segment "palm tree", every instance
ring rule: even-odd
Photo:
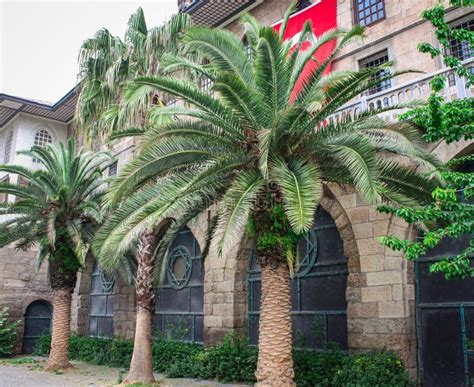
[[[35,170],[13,165],[0,165],[0,171],[18,176],[18,183],[0,183],[0,193],[14,196],[15,201],[8,201],[2,206],[1,215],[5,215],[0,225],[0,247],[15,243],[17,248],[26,250],[37,245],[39,251],[36,264],[37,271],[45,261],[48,265],[48,275],[53,294],[53,314],[51,350],[46,370],[51,371],[70,367],[67,354],[70,329],[71,299],[76,282],[77,273],[84,266],[91,240],[98,225],[102,222],[101,203],[102,193],[99,189],[103,182],[101,176],[104,169],[110,164],[111,158],[107,153],[91,153],[80,150],[76,155],[76,142],[71,138],[65,147],[62,143],[59,150],[51,145],[44,148],[36,146],[21,153],[37,160],[42,168]]]
[[[336,55],[351,41],[362,36],[363,28],[358,26],[346,33],[339,30],[330,30],[318,38],[312,37],[310,21],[306,24],[295,50],[282,36],[292,9],[288,9],[280,32],[260,24],[247,14],[241,18],[249,47],[248,51],[239,37],[228,31],[203,27],[192,27],[183,38],[185,50],[196,51],[208,60],[205,68],[198,63],[179,63],[202,73],[213,80],[213,94],[200,90],[194,82],[166,77],[140,77],[131,84],[125,96],[131,105],[152,91],[166,92],[183,100],[187,106],[161,108],[161,114],[174,114],[184,118],[146,131],[138,156],[128,164],[114,182],[107,194],[108,205],[120,204],[120,209],[111,216],[97,234],[96,245],[100,252],[102,266],[111,268],[139,235],[165,219],[175,218],[161,240],[157,256],[163,268],[168,246],[182,227],[214,202],[219,207],[209,228],[205,256],[212,241],[220,255],[225,256],[247,228],[255,239],[257,259],[262,269],[262,290],[257,378],[260,385],[293,385],[290,278],[297,261],[297,243],[310,228],[325,185],[335,182],[355,187],[370,205],[384,200],[413,206],[430,200],[430,191],[436,184],[434,179],[416,172],[389,155],[403,155],[431,171],[438,162],[423,149],[420,134],[406,123],[390,124],[377,117],[380,112],[405,107],[398,105],[345,116],[336,122],[328,118],[345,104],[380,82],[404,72],[387,73],[390,64],[358,71],[338,71],[325,76],[325,71]],[[306,77],[303,70],[321,46],[337,38],[338,42],[331,55]],[[305,51],[298,49],[306,40],[309,46]]]
[[[124,40],[113,36],[105,29],[99,30],[94,37],[84,42],[79,56],[81,88],[75,118],[81,132],[89,142],[98,140],[102,143],[131,135],[141,135],[148,127],[170,122],[170,118],[153,112],[163,106],[163,95],[155,92],[146,94],[134,106],[121,104],[126,84],[137,76],[160,75],[162,56],[166,53],[175,54],[179,53],[178,40],[181,33],[190,26],[191,20],[187,14],[173,15],[170,20],[162,25],[148,29],[143,11],[140,7],[130,18]],[[155,303],[155,291],[153,279],[154,265],[154,255],[162,228],[153,228],[149,232],[145,232],[138,238],[135,261],[138,266],[135,277],[135,284],[137,304],[137,317],[134,350],[126,382],[135,382],[150,383],[154,382],[152,362],[152,351],[151,318]],[[127,259],[117,262],[114,269],[120,269],[124,263],[127,267],[129,262]]]
[[[161,59],[164,53],[178,53],[178,37],[192,24],[188,15],[182,14],[173,15],[169,21],[159,26],[148,29],[143,11],[140,7],[136,12],[130,16],[124,40],[112,35],[108,30],[104,28],[96,32],[94,37],[86,40],[82,45],[79,56],[79,65],[80,71],[78,76],[80,92],[76,109],[75,121],[80,132],[88,142],[100,140],[103,144],[110,139],[110,135],[116,131],[125,128],[137,126],[144,127],[148,122],[154,123],[152,106],[161,106],[163,102],[160,97],[154,93],[146,95],[140,102],[140,106],[129,109],[120,104],[126,84],[135,77],[156,75],[160,73]]]

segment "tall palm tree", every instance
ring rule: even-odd
[[[104,183],[101,177],[103,171],[110,163],[112,159],[107,153],[91,153],[80,150],[76,155],[76,142],[71,138],[65,147],[62,143],[59,149],[50,145],[45,148],[34,146],[31,150],[20,152],[37,160],[42,168],[37,170],[13,165],[0,165],[0,171],[19,176],[18,183],[0,183],[0,192],[14,197],[15,201],[8,201],[1,207],[0,214],[4,215],[0,225],[0,247],[15,243],[18,249],[38,248],[36,267],[38,271],[42,264],[47,262],[49,279],[53,294],[53,313],[51,351],[46,369],[50,371],[70,367],[67,354],[70,329],[71,298],[76,282],[77,273],[84,266],[87,253],[96,228],[102,222],[100,186]]]
[[[148,29],[143,11],[140,7],[130,18],[124,40],[113,36],[105,29],[99,30],[94,37],[84,42],[79,56],[81,88],[75,118],[81,133],[88,142],[105,142],[132,135],[142,134],[148,127],[170,122],[170,118],[153,112],[163,106],[163,94],[154,92],[142,95],[142,98],[133,105],[125,105],[121,103],[126,85],[136,77],[156,75],[160,74],[163,53],[179,54],[178,39],[180,34],[190,26],[191,21],[188,15],[184,14],[173,15],[167,23]],[[154,255],[162,228],[153,228],[147,232],[143,232],[138,239],[135,260],[137,267],[135,282],[137,305],[137,317],[134,350],[126,382],[137,382],[150,383],[154,381],[152,362],[152,351],[151,318],[154,307],[155,288],[153,280],[154,264]],[[124,263],[128,267],[128,260],[120,260],[114,268],[119,270]]]
[[[148,29],[142,8],[138,8],[136,12],[130,16],[124,40],[114,36],[105,28],[97,31],[94,37],[86,40],[81,47],[79,57],[79,66],[80,70],[78,75],[80,92],[76,109],[75,121],[80,132],[88,142],[101,140],[102,144],[109,140],[109,136],[115,131],[130,127],[138,126],[143,127],[149,122],[154,123],[152,106],[162,106],[162,99],[154,93],[144,95],[140,102],[139,106],[135,105],[131,110],[120,104],[126,84],[135,77],[156,75],[160,74],[161,59],[164,53],[178,53],[178,37],[192,24],[188,15],[182,14],[173,15],[170,20],[161,25]]]
[[[259,357],[256,375],[260,385],[293,385],[290,278],[297,261],[297,243],[311,227],[324,185],[334,182],[355,187],[369,204],[386,201],[414,205],[430,200],[430,191],[435,185],[434,180],[407,167],[395,158],[384,158],[388,154],[405,156],[431,171],[438,162],[423,149],[419,132],[406,124],[390,124],[377,117],[380,112],[405,107],[400,105],[345,116],[338,121],[328,119],[347,102],[379,83],[403,72],[387,73],[388,65],[356,71],[341,71],[323,75],[333,58],[351,41],[362,36],[363,28],[357,27],[346,33],[339,30],[330,30],[318,38],[312,36],[310,22],[306,23],[295,49],[282,37],[292,9],[288,9],[280,33],[267,26],[262,26],[250,15],[241,18],[250,50],[246,49],[240,38],[229,31],[199,27],[192,27],[183,38],[185,50],[196,51],[209,60],[204,68],[198,63],[179,63],[212,78],[214,94],[200,90],[193,82],[166,77],[140,77],[131,84],[125,98],[132,104],[154,90],[176,96],[186,103],[186,107],[162,108],[160,113],[180,115],[182,119],[149,130],[144,136],[143,145],[136,158],[125,167],[112,185],[107,195],[109,205],[120,202],[120,208],[97,233],[96,244],[104,267],[113,267],[121,255],[139,235],[165,219],[176,217],[161,239],[157,257],[164,265],[167,248],[182,227],[214,202],[219,207],[209,229],[205,254],[212,240],[221,256],[225,256],[247,228],[255,238],[257,259],[262,269],[262,293],[259,332]],[[303,70],[320,47],[335,39],[339,40],[332,53],[308,77]],[[304,51],[299,49],[306,40],[308,48]]]

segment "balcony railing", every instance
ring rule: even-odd
[[[178,4],[179,12],[190,14],[194,23],[198,25],[205,25],[213,27],[221,27],[235,19],[241,13],[262,3],[264,0],[183,0],[178,0]]]
[[[472,97],[474,92],[474,88],[466,86],[465,79],[458,77],[451,69],[444,69],[428,74],[409,82],[404,83],[371,95],[366,96],[362,96],[357,100],[349,103],[330,117],[329,121],[335,120],[337,121],[349,114],[353,116],[369,109],[389,107],[400,103],[404,103],[416,100],[426,100],[429,96],[431,92],[430,82],[436,75],[444,75],[448,81],[443,92],[444,98],[448,101],[461,98]],[[395,120],[404,110],[394,110],[386,112],[380,114],[381,117],[390,121]],[[465,62],[468,67],[474,65],[474,57]]]

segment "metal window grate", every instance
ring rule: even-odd
[[[103,272],[99,265],[95,261],[91,277],[90,301],[89,320],[89,335],[93,337],[98,337],[109,338],[113,336],[113,327],[114,305],[115,298],[114,294],[115,276]]]
[[[34,146],[44,147],[49,144],[52,144],[52,138],[48,131],[43,129],[36,133],[34,141]],[[40,162],[40,160],[35,158],[33,158],[33,162],[38,163]]]
[[[389,58],[387,50],[385,50],[378,53],[365,58],[359,62],[359,66],[361,69],[365,69],[379,66],[389,61]],[[384,80],[369,89],[368,94],[374,94],[387,89],[391,89],[391,81],[390,79]],[[372,75],[372,80],[376,80],[388,75],[389,71],[386,69],[381,69]]]
[[[4,164],[8,164],[10,162],[11,156],[12,147],[13,139],[13,131],[10,131],[8,134],[7,140],[6,141],[4,159]]]
[[[115,176],[117,175],[118,167],[118,163],[116,160],[114,163],[109,166],[108,172],[108,176]]]
[[[213,81],[210,79],[206,77],[204,77],[200,79],[200,90],[209,94],[212,95],[213,93],[212,89],[213,85]]]
[[[470,59],[473,55],[473,51],[468,41],[461,41],[450,37],[449,44],[449,49],[447,54],[455,57],[461,60],[465,60]],[[453,29],[458,29],[462,28],[472,32],[474,31],[474,19],[472,19],[454,26]]]
[[[355,14],[357,23],[364,26],[367,26],[385,18],[385,9],[383,0],[356,0],[354,5],[355,9]]]

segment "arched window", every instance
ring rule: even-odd
[[[89,335],[95,337],[113,337],[114,297],[113,291],[115,283],[115,279],[114,275],[110,275],[102,271],[99,265],[95,261],[91,278],[90,302],[89,317]]]
[[[166,271],[166,278],[162,287],[157,291],[156,310],[154,320],[155,329],[178,340],[199,343],[203,343],[203,303],[204,295],[203,291],[204,273],[202,266],[200,246],[191,231],[186,227],[179,234],[170,247]]]
[[[344,254],[343,243],[334,221],[326,211],[319,207],[316,213],[315,224],[299,245],[300,265],[298,272],[294,275],[292,283],[292,312],[293,340],[294,346],[299,348],[326,349],[330,343],[336,343],[341,350],[348,350],[347,335],[347,303],[345,295],[347,284],[347,260]],[[248,295],[249,341],[253,346],[258,343],[259,318],[261,290],[261,270],[253,253],[250,261],[248,277]]]
[[[470,386],[474,377],[474,277],[447,280],[441,272],[431,273],[430,265],[447,257],[452,257],[464,251],[471,244],[472,234],[464,234],[456,239],[445,238],[425,256],[418,259],[415,263],[415,284],[417,333],[418,337],[419,379],[424,386]],[[465,173],[474,173],[474,164],[467,164],[458,171]],[[474,267],[474,256],[470,256],[471,267]]]
[[[11,158],[12,147],[13,139],[13,134],[14,136],[13,130],[9,132],[6,140],[4,158],[4,164],[8,164],[10,162]]]
[[[24,315],[25,322],[23,339],[22,352],[25,353],[32,353],[34,350],[37,342],[39,338],[50,330],[52,314],[52,307],[49,302],[42,300],[35,300],[26,308],[25,317]]]
[[[42,129],[36,133],[34,140],[34,144],[35,146],[44,147],[49,144],[52,144],[52,137],[48,131],[44,129]],[[35,158],[33,158],[33,162],[39,162],[39,160]]]

